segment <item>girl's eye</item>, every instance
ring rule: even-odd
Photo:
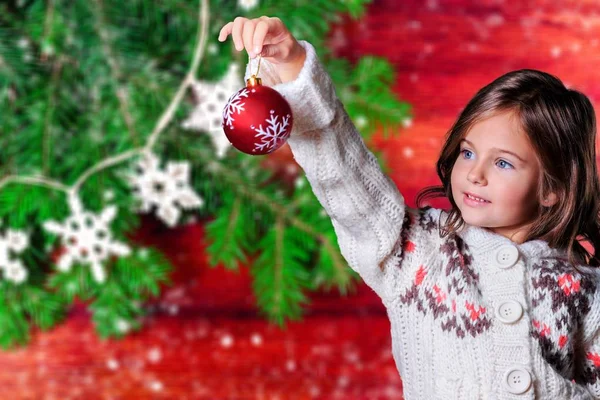
[[[497,165],[502,169],[514,169],[513,165],[508,162],[504,160],[500,160],[495,164]],[[472,159],[474,156],[473,152],[467,149],[462,149],[460,152],[463,156],[464,159]]]
[[[473,156],[473,154],[470,150],[466,149],[461,150],[461,154],[462,153],[464,158],[469,159]]]
[[[497,163],[498,166],[502,169],[509,169],[514,168],[511,164],[504,160],[499,160]]]

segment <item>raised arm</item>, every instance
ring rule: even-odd
[[[316,196],[332,220],[342,254],[349,264],[386,303],[391,299],[400,279],[414,279],[412,268],[401,266],[405,253],[411,252],[411,266],[415,265],[415,256],[420,248],[418,241],[424,239],[416,213],[407,213],[404,200],[393,182],[382,172],[375,157],[368,149],[337,96],[331,79],[318,58],[314,48],[309,42],[295,40],[279,19],[263,17],[255,20],[237,19],[222,28],[219,40],[231,33],[238,50],[247,49],[251,57],[258,51],[263,55],[259,73],[264,85],[273,87],[289,102],[294,115],[293,131],[288,141],[297,162],[303,168]],[[257,71],[258,58],[252,58],[247,67],[245,79]]]
[[[281,93],[290,104],[294,115],[294,129],[288,141],[296,161],[303,168],[316,196],[331,218],[342,254],[349,264],[383,300],[390,299],[393,276],[387,273],[384,262],[395,250],[400,251],[402,226],[411,221],[405,221],[405,202],[394,183],[382,172],[374,155],[369,151],[336,95],[332,81],[320,62],[312,45],[305,41],[299,41],[306,52],[306,60],[296,79],[289,82],[280,83],[275,68],[267,63],[262,81]],[[256,69],[256,59],[248,65],[246,77]]]

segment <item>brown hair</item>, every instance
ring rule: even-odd
[[[452,205],[445,223],[440,229],[440,235],[444,236],[458,231],[465,223],[452,195],[451,180],[451,171],[460,152],[460,142],[474,124],[497,113],[514,112],[538,156],[542,172],[538,188],[538,217],[526,232],[525,240],[544,239],[550,247],[566,250],[570,261],[577,265],[576,258],[581,262],[594,266],[600,266],[600,253],[596,253],[600,246],[600,186],[596,162],[596,120],[593,106],[585,95],[575,90],[567,89],[559,79],[545,72],[523,68],[501,76],[478,91],[462,111],[454,124],[448,132],[437,163],[437,172],[443,186],[430,186],[420,191],[417,197],[417,204],[428,198],[447,197]],[[553,191],[559,199],[553,206],[545,207],[540,204],[544,196]],[[594,250],[591,254],[578,240],[587,241]]]

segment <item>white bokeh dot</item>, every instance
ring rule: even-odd
[[[286,363],[286,369],[291,372],[296,370],[296,362],[293,360],[288,360]]]
[[[119,367],[119,363],[117,360],[113,359],[109,359],[106,364],[108,369],[113,370],[113,371],[118,369]]]
[[[251,337],[251,342],[254,346],[258,346],[262,345],[263,341],[262,336],[258,333],[254,333]]]
[[[232,336],[228,334],[227,334],[223,336],[220,341],[221,346],[225,348],[229,348],[233,346],[234,340]]]
[[[347,387],[350,382],[350,380],[348,376],[343,375],[338,377],[338,386],[343,387]]]
[[[155,392],[159,392],[163,390],[164,386],[163,386],[162,382],[155,380],[151,382],[150,382],[149,386],[151,390]]]
[[[148,360],[153,363],[156,363],[161,360],[162,356],[160,349],[156,347],[153,347],[155,348],[150,349],[147,356]]]
[[[356,119],[356,125],[359,129],[363,128],[367,125],[368,121],[366,117],[362,115],[358,115]]]
[[[122,333],[124,333],[128,332],[131,328],[131,326],[129,322],[123,319],[119,319],[115,322],[115,326],[118,331]]]

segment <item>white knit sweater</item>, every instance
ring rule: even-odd
[[[295,159],[304,170],[315,194],[331,218],[342,254],[350,265],[381,298],[390,319],[393,357],[403,382],[405,399],[600,399],[600,289],[600,276],[596,269],[584,267],[584,273],[578,273],[565,259],[565,254],[539,240],[518,244],[482,228],[469,225],[456,235],[441,238],[438,229],[447,214],[438,209],[409,209],[395,185],[382,171],[349,118],[311,44],[300,41],[308,55],[297,80],[281,83],[269,62],[261,61],[262,83],[279,91],[290,104],[294,115],[294,129],[289,141]],[[247,64],[246,79],[256,68],[256,59]]]

